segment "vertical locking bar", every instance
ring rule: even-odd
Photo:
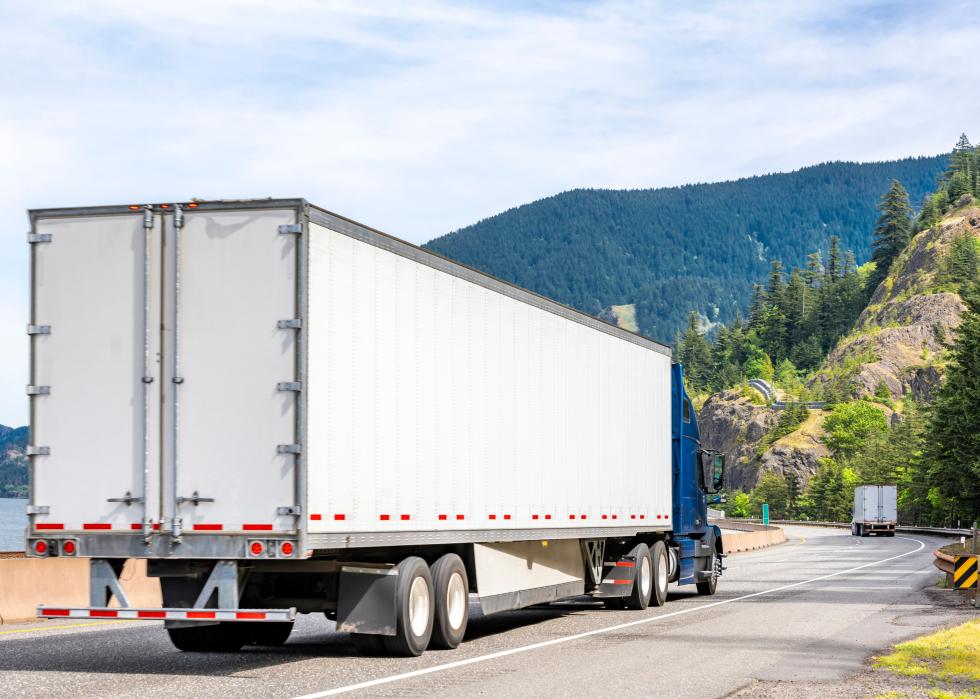
[[[143,508],[142,529],[145,544],[149,545],[151,541],[152,527],[149,518],[150,443],[149,426],[150,398],[150,385],[153,379],[150,373],[150,285],[151,263],[151,233],[153,226],[153,215],[150,206],[145,206],[143,214],[143,240],[144,244],[143,267],[143,350],[142,381],[143,400],[142,411],[143,446],[142,463],[142,504]]]
[[[171,524],[172,538],[175,543],[179,543],[182,533],[182,522],[179,511],[180,505],[178,493],[179,441],[179,401],[180,385],[183,381],[180,362],[180,310],[182,247],[182,231],[184,219],[182,210],[177,205],[173,221],[175,238],[174,249],[174,307],[172,392],[173,451],[171,475],[171,492],[173,500],[173,518]]]

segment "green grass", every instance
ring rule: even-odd
[[[974,619],[959,626],[943,630],[896,645],[893,652],[876,660],[873,666],[907,676],[925,679],[971,681],[980,682],[980,619]]]

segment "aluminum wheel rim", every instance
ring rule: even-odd
[[[463,623],[468,600],[462,577],[458,572],[454,572],[449,579],[447,587],[446,604],[447,617],[450,627],[454,630],[460,629]]]
[[[662,555],[659,559],[657,569],[657,585],[659,590],[666,590],[668,582],[667,580],[668,576],[668,564],[666,555]]]
[[[645,555],[642,560],[640,568],[640,589],[644,599],[649,597],[652,579],[652,573],[650,557]]]
[[[409,594],[409,624],[415,637],[422,637],[427,629],[429,621],[430,599],[429,587],[426,583],[425,579],[420,576],[413,579]]]

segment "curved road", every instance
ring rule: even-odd
[[[323,616],[302,616],[287,645],[276,649],[249,649],[237,654],[185,654],[174,650],[157,622],[55,622],[0,626],[0,695],[187,697],[203,696],[268,697],[328,696],[348,692],[363,696],[458,696],[465,693],[489,696],[611,696],[720,697],[745,688],[770,686],[774,682],[833,682],[859,670],[870,653],[928,630],[948,619],[921,590],[937,581],[930,551],[945,542],[928,537],[856,538],[839,530],[787,526],[788,542],[774,548],[731,556],[715,597],[699,597],[692,587],[673,588],[666,606],[639,612],[606,610],[589,601],[471,619],[468,640],[456,651],[429,651],[419,659],[362,658]]]

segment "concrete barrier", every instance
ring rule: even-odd
[[[45,559],[20,557],[0,557],[0,623],[10,623],[35,619],[37,606],[42,603],[52,606],[85,607],[89,605],[89,563],[88,559],[52,558]],[[162,602],[159,579],[146,577],[146,560],[128,560],[120,577],[123,588],[133,606],[148,607],[161,607]],[[112,606],[118,606],[113,599]]]
[[[727,520],[713,522],[723,529],[730,530],[737,530],[737,533],[724,532],[722,538],[724,553],[728,554],[758,549],[786,542],[785,534],[782,527]]]

